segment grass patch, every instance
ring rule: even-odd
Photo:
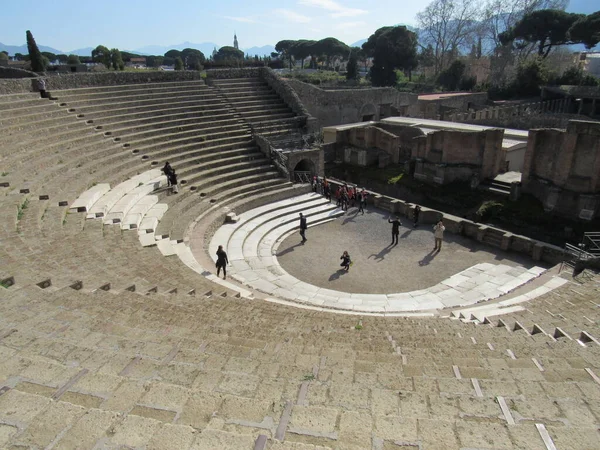
[[[10,173],[8,172],[2,172],[1,175],[3,177],[8,175]]]
[[[20,221],[22,218],[24,214],[24,213],[28,206],[29,200],[27,197],[17,208],[17,221]]]
[[[10,283],[6,281],[2,281],[1,283],[0,281],[0,287],[7,289],[12,285]]]
[[[315,375],[313,374],[308,374],[303,377],[303,381],[311,381],[315,380]]]

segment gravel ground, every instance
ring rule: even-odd
[[[371,208],[362,215],[357,213],[357,209],[350,209],[346,215],[326,224],[308,228],[306,236],[309,240],[301,246],[299,233],[295,233],[284,240],[277,250],[278,261],[286,271],[299,279],[320,287],[352,293],[389,293],[404,292],[427,288],[438,283],[454,274],[478,263],[488,262],[496,264],[521,265],[529,268],[536,265],[534,261],[521,255],[505,252],[462,236],[446,233],[441,253],[434,252],[433,225],[421,225],[414,229],[411,221],[401,218],[403,225],[400,229],[399,245],[391,246],[391,225],[387,221],[389,213]],[[349,252],[354,263],[348,272],[339,269],[340,257],[345,249]]]

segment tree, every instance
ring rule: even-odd
[[[441,86],[447,90],[452,91],[457,90],[464,75],[466,67],[465,63],[459,60],[455,60],[448,68],[441,72],[438,78],[438,82]]]
[[[177,71],[180,71],[184,69],[183,61],[182,60],[180,56],[177,56],[175,59],[174,69]]]
[[[56,55],[57,60],[62,64],[67,64],[69,56],[65,54],[58,54],[60,55]]]
[[[298,40],[295,44],[291,46],[290,51],[295,59],[301,60],[301,68],[304,68],[304,60],[312,54],[314,45],[316,44],[316,41],[310,40]]]
[[[574,23],[585,16],[579,14],[569,13],[563,11],[546,9],[533,12],[525,15],[515,26],[499,35],[500,42],[504,45],[512,45],[519,49],[524,48],[531,44],[536,44],[538,56],[545,58],[555,46],[573,43],[570,39],[569,30]]]
[[[454,56],[463,48],[467,48],[475,41],[480,25],[479,19],[481,14],[478,3],[470,0],[434,0],[421,12],[417,14],[420,41],[424,44],[431,45],[434,53],[434,73],[437,75],[451,63]]]
[[[580,67],[576,66],[571,66],[556,81],[558,85],[568,85],[591,86],[596,86],[599,84],[599,80],[593,76],[585,73]]]
[[[176,58],[181,56],[181,51],[175,49],[171,49],[164,54],[164,57],[169,58]]]
[[[570,41],[574,42],[583,43],[588,50],[589,50],[596,46],[600,41],[600,11],[595,12],[579,19],[572,25],[568,32]]]
[[[373,58],[373,65],[370,71],[371,82],[376,86],[392,86],[396,84],[396,69],[400,69],[409,73],[409,80],[411,77],[411,71],[417,67],[418,63],[417,50],[416,52],[417,39],[416,34],[410,31],[404,26],[397,26],[393,27],[384,27],[376,30],[362,46],[366,55]]]
[[[57,60],[57,55],[51,52],[41,52],[42,56],[47,58],[49,60],[47,61],[53,62]]]
[[[205,57],[203,53],[196,49],[186,48],[182,50],[180,56],[186,66],[187,69],[192,70],[202,70],[202,65],[205,61]]]
[[[283,40],[276,43],[275,48],[278,57],[282,58],[282,61],[289,60],[289,65],[290,71],[292,68],[292,60],[293,62],[292,48],[296,43],[296,41],[290,40]]]
[[[122,57],[121,53],[118,48],[113,48],[111,51],[111,58],[112,66],[114,70],[124,70],[125,66]]]
[[[102,45],[98,45],[91,53],[92,58],[95,62],[100,63],[105,65],[107,69],[110,69],[112,62],[111,51],[106,47]]]
[[[330,68],[332,58],[339,57],[345,57],[349,56],[350,48],[344,43],[333,37],[328,37],[316,42],[312,47],[314,53],[318,56],[324,56],[326,60],[326,65]]]
[[[45,72],[45,62],[41,53],[37,45],[31,32],[28,29],[26,32],[26,38],[29,56],[30,58],[32,71],[37,72]]]
[[[237,66],[243,64],[244,54],[242,51],[231,46],[224,46],[219,49],[215,57],[215,61],[227,62],[233,65]]]
[[[547,9],[564,10],[570,1],[567,0],[487,0],[483,8],[482,25],[480,29],[480,36],[491,53],[495,53],[497,48],[503,46],[498,35],[514,27],[524,16],[537,10]]]
[[[80,60],[78,55],[72,54],[68,55],[67,64],[72,65],[76,65],[81,64]]]
[[[547,84],[549,77],[547,68],[542,57],[536,57],[523,62],[517,68],[517,73],[513,84],[515,93],[519,96],[539,96],[540,92],[540,87]]]
[[[8,61],[8,53],[4,51],[0,52],[0,61]]]
[[[14,58],[14,59],[18,61],[22,61],[26,59],[26,55],[24,55],[20,53],[15,53]]]
[[[356,80],[358,77],[358,65],[357,56],[355,51],[352,51],[348,60],[346,70],[346,76],[347,80]]]
[[[147,57],[146,62],[147,67],[157,68],[163,65],[164,59],[166,59],[162,56],[152,56],[152,55]]]

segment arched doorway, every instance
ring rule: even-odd
[[[303,159],[298,162],[294,168],[293,173],[293,182],[306,183],[311,183],[312,179],[315,174],[315,167],[314,162],[308,159]]]
[[[364,104],[360,110],[358,120],[364,122],[377,120],[377,111],[375,105],[371,104]]]

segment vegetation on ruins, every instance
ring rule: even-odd
[[[358,63],[357,59],[356,52],[357,51],[353,50],[350,55],[347,65],[346,70],[346,79],[349,80],[354,80],[358,78]]]
[[[46,62],[37,45],[31,31],[27,30],[26,35],[27,46],[29,55],[29,59],[31,63],[31,67],[32,71],[37,72],[44,72],[46,67]]]

